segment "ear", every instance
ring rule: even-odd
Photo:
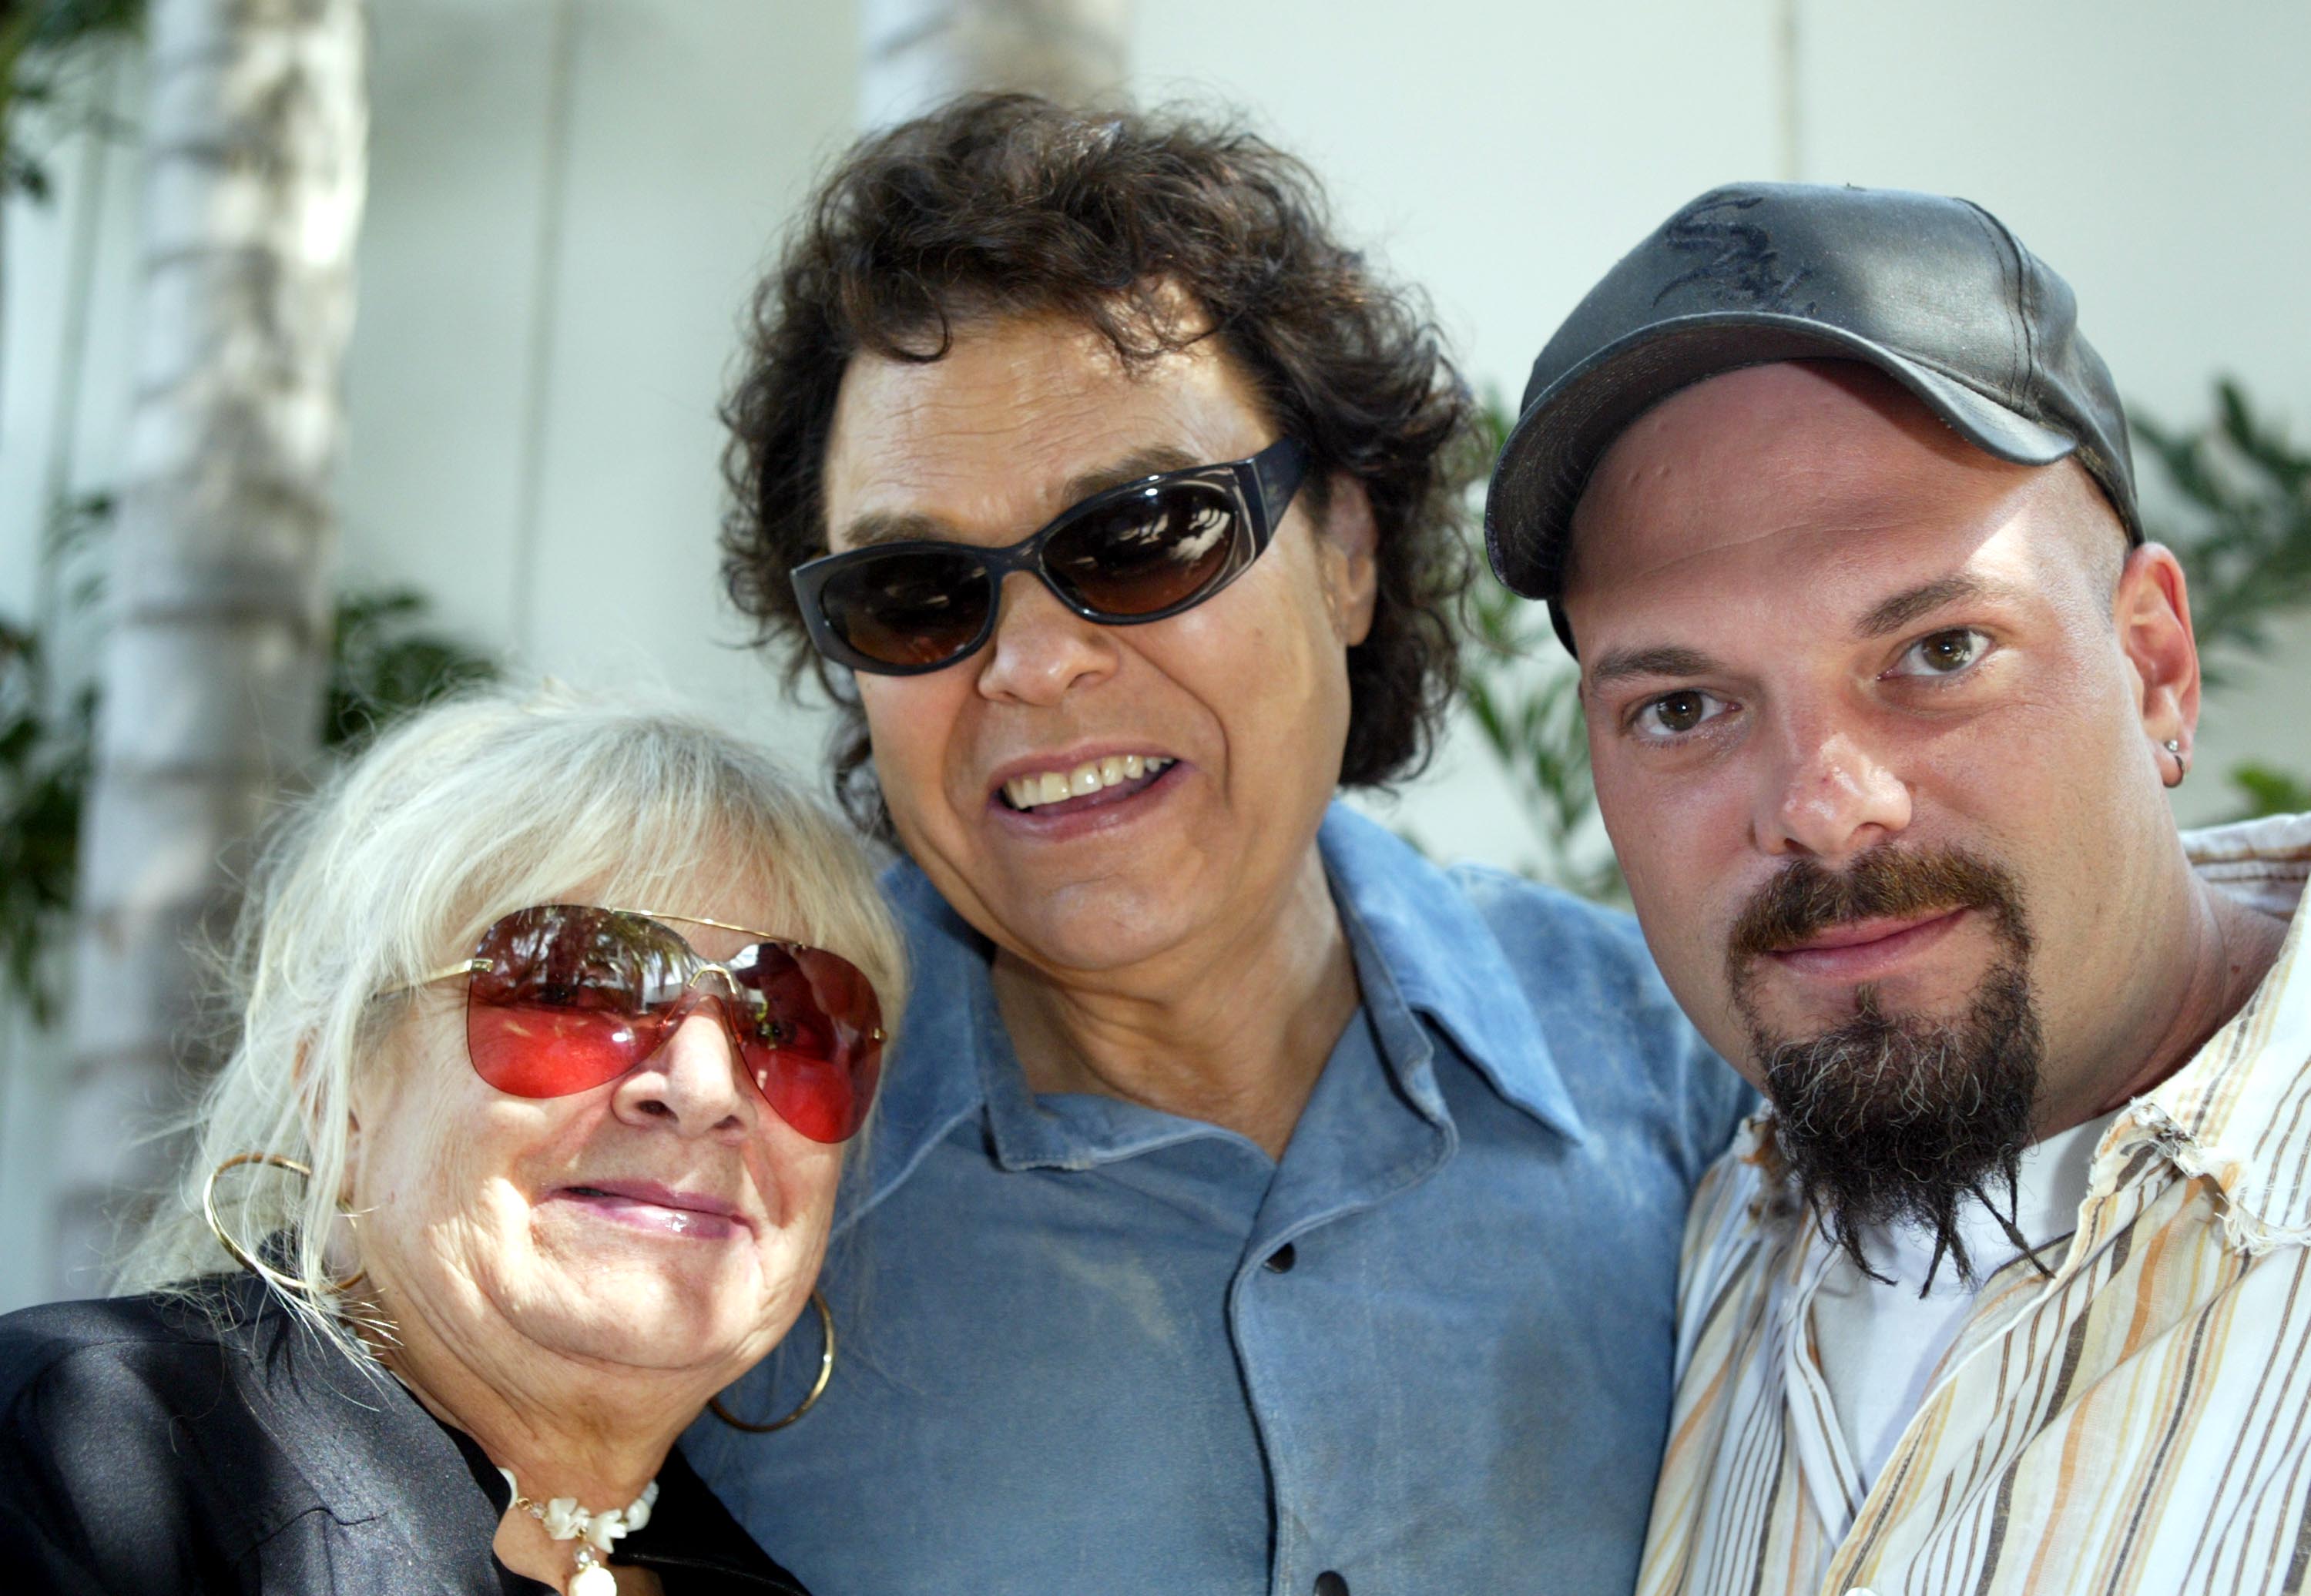
[[[313,1133],[321,1107],[310,1068],[311,1041],[308,1038],[298,1042],[292,1064],[292,1080],[307,1126],[309,1142],[317,1142],[320,1138]],[[339,1191],[338,1199],[341,1204],[350,1200],[350,1184],[361,1151],[361,1123],[354,1102],[361,1093],[358,1077],[349,1093],[345,1112],[346,1135],[345,1190]]]
[[[2138,713],[2163,781],[2171,765],[2176,785],[2189,764],[2201,700],[2202,676],[2188,604],[2186,579],[2172,550],[2156,543],[2132,549],[2123,567],[2114,602],[2114,619],[2118,642],[2137,679]],[[2179,745],[2180,754],[2169,754],[2166,746],[2170,740]]]
[[[1329,495],[1317,546],[1327,605],[1335,631],[1345,647],[1353,647],[1364,641],[1370,632],[1376,600],[1376,528],[1368,495],[1361,481],[1348,473],[1336,471],[1329,476]]]

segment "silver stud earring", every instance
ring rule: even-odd
[[[2165,740],[2164,746],[2168,753],[2179,755],[2180,752],[2180,744],[2178,738],[2169,738]]]

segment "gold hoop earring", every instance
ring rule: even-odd
[[[813,1408],[828,1385],[836,1356],[836,1336],[831,1312],[822,1294],[814,1288],[809,1301],[818,1313],[824,1330],[824,1347],[815,1382],[800,1404],[785,1417],[768,1423],[749,1422],[734,1416],[721,1402],[719,1396],[710,1399],[708,1406],[715,1417],[734,1428],[751,1434],[767,1434],[785,1428],[799,1420]]]
[[[234,1240],[222,1226],[214,1205],[214,1190],[220,1177],[234,1168],[249,1165],[263,1165],[284,1170],[310,1182],[313,1173],[309,1165],[285,1156],[263,1153],[245,1153],[227,1158],[210,1172],[205,1182],[202,1199],[203,1217],[220,1244],[240,1267],[280,1290],[299,1295],[307,1294],[306,1283],[277,1271]],[[330,1291],[344,1295],[367,1278],[365,1268],[348,1277],[329,1282]]]

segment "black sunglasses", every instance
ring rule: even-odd
[[[1030,571],[1072,613],[1103,624],[1139,624],[1175,615],[1213,596],[1246,570],[1267,546],[1306,472],[1310,457],[1304,446],[1287,437],[1244,460],[1159,473],[1084,499],[1021,542],[999,549],[930,539],[881,543],[815,559],[794,568],[791,579],[806,626],[821,654],[858,671],[911,676],[941,669],[981,650],[993,635],[1000,583],[1010,571]]]

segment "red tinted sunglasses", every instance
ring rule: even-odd
[[[563,1097],[611,1082],[652,1058],[689,1015],[708,1005],[719,1010],[746,1075],[781,1121],[813,1141],[839,1144],[856,1133],[872,1104],[885,1034],[873,986],[856,966],[835,954],[711,920],[583,905],[549,904],[523,909],[499,919],[484,932],[470,960],[427,975],[418,984],[467,975],[467,1041],[471,1065],[483,1080],[500,1092],[528,1098]],[[705,960],[664,920],[736,931],[759,938],[724,961]],[[726,990],[710,994],[700,982],[710,975]]]

